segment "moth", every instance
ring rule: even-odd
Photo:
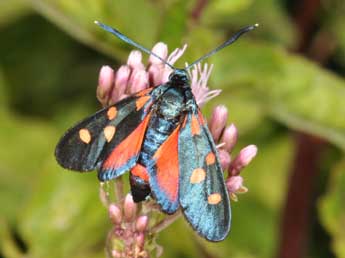
[[[98,170],[98,180],[105,181],[116,178],[128,171],[132,195],[135,202],[141,202],[151,195],[164,213],[172,214],[181,209],[185,217],[195,231],[209,241],[221,241],[226,237],[230,229],[231,215],[230,205],[216,146],[205,120],[194,98],[190,85],[190,79],[187,72],[193,66],[235,41],[243,34],[254,29],[258,25],[248,26],[242,29],[221,45],[183,69],[177,69],[160,57],[127,37],[115,29],[101,23],[95,22],[101,27],[131,45],[159,59],[173,70],[166,83],[146,89],[126,98],[111,106],[104,108],[93,115],[81,121],[67,131],[57,145],[55,155],[58,162],[64,168],[80,172]]]

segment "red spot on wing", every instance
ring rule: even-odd
[[[143,97],[139,97],[136,101],[136,109],[137,111],[141,109],[151,98],[150,96],[141,96]]]
[[[192,115],[191,124],[192,135],[194,136],[195,135],[199,135],[200,133],[200,127],[199,122],[196,116],[194,115]]]
[[[102,169],[115,169],[119,168],[127,163],[129,159],[133,158],[139,154],[145,133],[150,117],[149,113],[146,117],[133,132],[116,147],[111,153],[102,165]]]
[[[156,161],[156,166],[157,170],[156,172],[157,182],[160,189],[166,194],[169,199],[173,202],[177,201],[178,196],[179,180],[179,171],[178,148],[178,135],[180,126],[178,126],[163,144],[159,147],[157,151],[153,157]]]
[[[149,177],[146,167],[145,167],[140,164],[136,164],[131,170],[131,174],[135,176],[139,177],[143,180],[147,182],[149,179]]]

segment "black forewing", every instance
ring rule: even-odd
[[[226,237],[230,229],[231,213],[228,195],[225,185],[223,175],[214,141],[206,125],[200,119],[201,113],[197,114],[189,113],[187,116],[185,125],[181,130],[179,136],[178,150],[180,171],[179,200],[185,216],[194,229],[202,236],[211,241],[221,241]],[[202,169],[206,174],[204,179],[197,183],[192,182],[196,180],[191,178],[193,173],[197,169]],[[197,118],[200,129],[199,134],[192,134],[192,117]],[[210,152],[215,154],[215,162],[209,166],[207,163],[207,156]],[[212,202],[217,202],[217,196],[222,199],[216,204],[210,204],[210,197]]]
[[[60,140],[55,151],[55,155],[58,162],[62,167],[69,169],[83,172],[84,171],[91,171],[98,168],[116,146],[122,141],[138,126],[148,113],[152,104],[164,91],[168,87],[165,85],[156,86],[151,92],[146,90],[147,94],[138,94],[127,98],[109,107],[102,109],[95,114],[85,119],[69,129],[66,133]],[[106,126],[114,126],[116,130],[115,134],[111,141],[107,142],[103,131]],[[86,129],[90,134],[91,139],[89,143],[81,141],[79,133],[81,129]],[[136,100],[144,96],[150,96],[149,100],[141,109],[137,110]],[[110,120],[107,114],[108,110],[114,106],[116,109],[116,115],[114,119]]]

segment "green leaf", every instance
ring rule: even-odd
[[[130,37],[144,45],[153,46],[153,40],[158,33],[157,21],[159,17],[159,4],[156,5],[148,1],[140,0],[122,0],[114,1],[102,0],[98,1],[88,0],[77,0],[73,1],[65,0],[29,0],[35,9],[67,32],[73,37],[84,43],[97,49],[109,55],[117,58],[121,57],[124,58],[127,52],[123,49],[129,47],[121,41],[114,38],[114,36],[106,32],[94,24],[95,19],[117,28]]]
[[[22,253],[20,249],[16,244],[11,231],[9,223],[0,217],[0,249],[1,253],[4,257],[11,258],[17,258],[22,257]]]
[[[248,96],[252,96],[253,103],[260,103],[268,115],[289,127],[316,135],[326,139],[345,150],[345,107],[342,102],[345,97],[345,83],[343,79],[326,71],[314,64],[300,57],[289,54],[280,48],[269,45],[255,44],[242,40],[228,49],[223,51],[222,55],[213,56],[216,68],[212,76],[213,84],[224,89],[225,95],[230,94],[235,98],[244,92]]]
[[[160,11],[161,15],[161,22],[160,26],[159,33],[157,40],[161,41],[167,44],[170,48],[181,47],[183,37],[186,32],[188,15],[190,2],[182,0],[176,0],[165,6],[164,11]]]
[[[238,12],[247,10],[253,3],[255,1],[251,0],[235,0],[231,1],[223,0],[216,0],[209,3],[206,8],[206,14],[204,14],[207,18],[207,15],[218,16],[216,15],[227,16],[225,15],[230,16],[234,15]]]
[[[60,168],[54,158],[54,147],[58,139],[54,129],[47,124],[37,120],[19,118],[0,111],[0,119],[3,123],[0,129],[0,141],[6,148],[0,148],[0,201],[4,209],[0,209],[0,229],[1,251],[8,257],[22,257],[22,250],[16,238],[21,239],[30,256],[35,257],[102,257],[106,233],[110,226],[107,219],[106,210],[101,204],[98,198],[98,183],[95,173],[83,175],[66,171]]]
[[[28,2],[24,0],[3,0],[1,1],[0,2],[0,27],[6,26],[10,23],[11,23],[20,18],[33,12],[32,11]]]
[[[290,20],[289,16],[284,8],[282,8],[282,4],[280,0],[253,1],[254,0],[237,0],[233,1],[221,0],[213,1],[208,5],[202,18],[203,23],[209,26],[217,27],[217,28],[221,27],[228,31],[230,27],[234,31],[247,25],[258,23],[260,25],[256,32],[254,32],[267,39],[278,44],[291,47],[296,44],[296,32],[293,24]]]
[[[7,106],[7,93],[6,89],[7,85],[4,74],[2,70],[2,67],[0,67],[0,105],[1,109],[0,112],[5,112],[5,110],[4,110]]]
[[[190,226],[185,220],[185,219],[182,215],[178,220],[168,227],[161,232],[159,234],[157,241],[157,243],[163,247],[163,257],[171,258],[178,257],[200,257],[200,252],[199,248],[197,248],[195,239],[194,238],[195,232],[193,232]],[[179,237],[172,237],[177,236]]]
[[[67,171],[63,171],[58,165],[52,156],[35,181],[35,187],[32,196],[20,213],[18,224],[18,230],[24,241],[29,247],[30,256],[35,257],[73,257],[86,254],[94,250],[97,243],[101,244],[97,250],[102,250],[104,246],[107,228],[110,228],[107,218],[106,210],[102,205],[98,197],[98,183],[94,173],[86,174],[75,173]]]
[[[12,222],[16,221],[16,214],[18,214],[22,206],[30,195],[33,187],[33,183],[38,179],[38,172],[42,165],[42,161],[53,154],[52,144],[57,139],[51,127],[47,126],[47,124],[29,119],[25,119],[21,118],[20,120],[12,115],[0,112],[0,118],[2,125],[0,128],[0,141],[6,148],[0,148],[0,201],[6,209],[0,209],[0,216]],[[39,139],[44,139],[43,141]]]
[[[333,169],[332,168],[330,181],[328,187],[327,193],[323,196],[318,205],[320,217],[323,224],[326,229],[330,234],[332,238],[332,248],[337,257],[338,258],[345,258],[345,235],[344,231],[345,219],[345,208],[343,204],[345,197],[345,160],[341,160]]]

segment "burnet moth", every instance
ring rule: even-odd
[[[242,29],[221,45],[183,69],[177,69],[159,56],[130,39],[115,29],[96,21],[100,27],[140,50],[154,56],[173,69],[166,83],[146,89],[126,98],[111,106],[105,108],[78,123],[66,132],[57,145],[55,153],[58,163],[65,168],[81,172],[90,171],[98,169],[98,177],[100,181],[107,181],[118,177],[130,170],[130,183],[132,196],[135,202],[143,201],[149,196],[154,198],[164,213],[173,214],[180,208],[188,222],[198,234],[210,241],[222,241],[227,235],[230,228],[231,212],[228,194],[225,184],[216,146],[201,112],[191,91],[190,82],[187,70],[235,41],[243,34],[254,29],[257,25],[249,26]]]

